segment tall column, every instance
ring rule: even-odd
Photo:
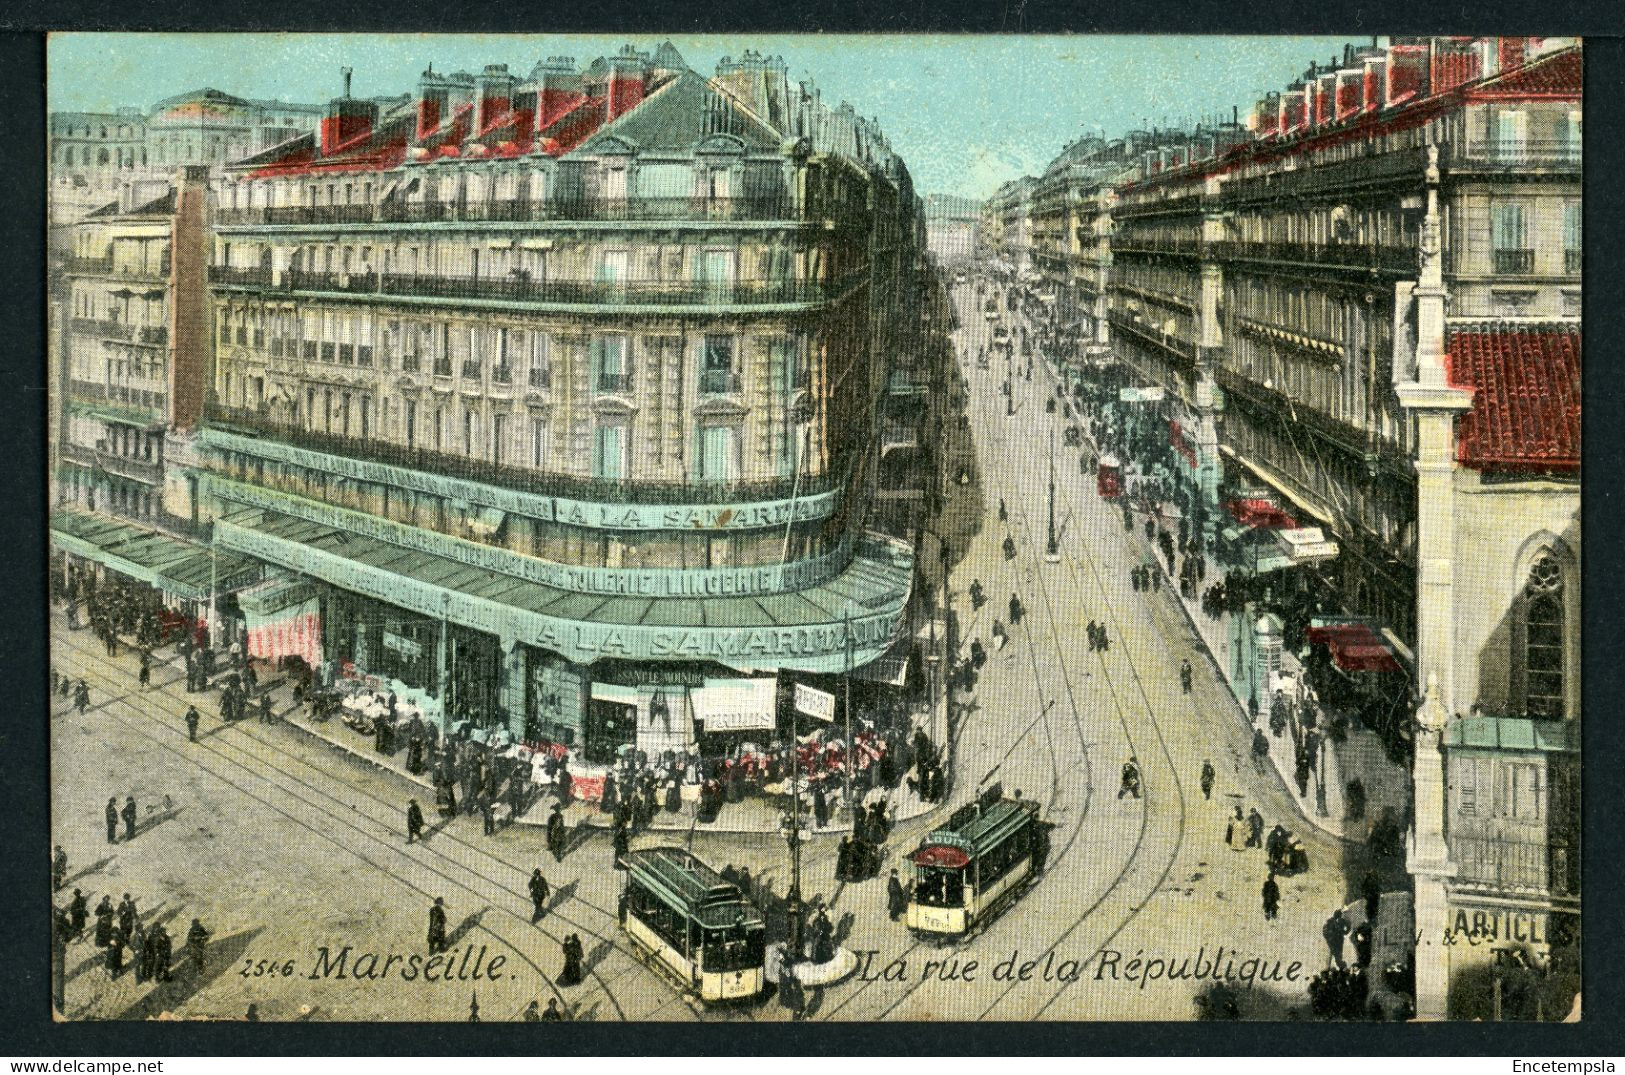
[[[1222,471],[1217,424],[1217,397],[1214,385],[1215,370],[1222,365],[1223,334],[1219,315],[1224,283],[1223,266],[1206,258],[1209,245],[1223,240],[1223,216],[1211,207],[1203,212],[1202,233],[1204,257],[1201,268],[1195,392],[1196,426],[1191,432],[1197,459],[1197,481],[1201,498],[1205,545],[1211,547],[1215,535]],[[1204,198],[1216,199],[1221,191],[1221,179],[1213,177],[1205,181]]]
[[[1443,939],[1447,923],[1447,886],[1455,873],[1446,837],[1446,791],[1441,743],[1454,703],[1453,515],[1455,416],[1470,406],[1471,392],[1450,387],[1446,378],[1445,328],[1438,186],[1437,147],[1428,146],[1426,215],[1421,230],[1418,286],[1414,289],[1417,335],[1415,380],[1395,386],[1402,406],[1416,418],[1417,446],[1417,674],[1427,691],[1418,710],[1413,767],[1414,822],[1406,862],[1415,887],[1415,928],[1420,938],[1416,953],[1416,1011],[1418,1019],[1442,1019],[1447,1016],[1449,955]]]

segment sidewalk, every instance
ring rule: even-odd
[[[1260,698],[1258,722],[1270,743],[1270,760],[1306,822],[1338,838],[1363,840],[1371,823],[1389,808],[1399,820],[1409,815],[1410,771],[1389,761],[1379,738],[1353,717],[1347,718],[1348,733],[1344,743],[1335,743],[1328,735],[1322,739],[1317,771],[1310,776],[1307,795],[1297,795],[1295,727],[1275,736],[1269,733],[1269,698]],[[1220,679],[1229,685],[1239,718],[1251,727],[1247,709],[1227,674],[1233,663],[1231,642],[1235,627],[1230,612],[1214,621],[1200,607],[1200,587],[1192,598],[1180,594],[1177,583],[1164,574],[1161,589],[1184,613]],[[1366,805],[1363,818],[1346,818],[1345,789],[1349,781],[1359,778],[1366,790]],[[1062,395],[1068,419],[1076,423],[1087,446],[1098,457],[1099,451],[1070,395]],[[1162,564],[1159,550],[1146,538],[1137,512],[1132,535],[1146,553],[1147,560]],[[1282,652],[1281,671],[1301,676],[1301,669],[1295,656]],[[1057,388],[1063,384],[1057,371],[1046,354],[1042,365]],[[1322,706],[1323,722],[1328,724],[1340,714]],[[1324,794],[1318,784],[1323,770],[1325,778]]]
[[[679,812],[658,811],[646,831],[780,834],[781,809],[761,796],[748,796],[738,803],[725,803],[712,823],[698,822],[696,804],[685,802]],[[313,722],[296,706],[278,715],[284,722],[359,759],[425,788],[432,800],[433,784],[426,776],[411,774],[403,762],[404,750],[390,756],[377,753],[369,737],[356,733],[339,721]],[[821,828],[812,825],[810,796],[803,795],[803,832],[808,836],[837,836],[851,834],[850,814],[842,807],[833,807],[830,824]],[[567,827],[612,828],[612,819],[593,804],[576,800],[562,811]],[[924,803],[903,783],[888,796],[895,807],[895,821],[900,823],[934,808],[933,804]],[[545,786],[525,812],[507,823],[544,828],[556,797]]]

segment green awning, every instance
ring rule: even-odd
[[[157,412],[136,408],[128,409],[105,403],[85,403],[77,401],[69,401],[67,410],[74,415],[116,424],[125,425],[141,429],[149,429],[163,425],[163,416]]]
[[[1578,721],[1478,715],[1452,721],[1446,729],[1445,744],[1449,747],[1495,750],[1578,753],[1580,748]]]
[[[254,508],[244,508],[216,520],[216,545],[410,611],[558,653],[581,665],[605,658],[690,662],[711,660],[739,670],[791,669],[833,673],[880,657],[897,638],[913,572],[912,550],[904,543],[872,536],[858,543],[852,562],[831,579],[790,593],[705,599],[606,595],[575,592],[355,532]]]
[[[209,547],[118,519],[74,507],[62,507],[52,513],[51,540],[57,548],[103,564],[115,571],[174,595],[193,600],[207,600],[212,586],[216,592],[226,593],[257,580],[260,566],[246,558],[222,552],[211,554]]]

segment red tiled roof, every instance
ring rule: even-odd
[[[1472,97],[1505,96],[1523,97],[1537,95],[1570,96],[1579,97],[1583,90],[1583,66],[1582,49],[1571,47],[1544,57],[1537,58],[1519,67],[1484,80],[1472,92]]]
[[[1580,411],[1581,332],[1578,325],[1490,323],[1451,331],[1447,343],[1448,378],[1452,386],[1474,389],[1471,407],[1458,421],[1458,461],[1475,469],[1501,471],[1577,471],[1580,464]]]

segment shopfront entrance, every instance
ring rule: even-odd
[[[587,708],[583,730],[583,755],[589,763],[603,765],[614,764],[619,747],[633,744],[636,733],[637,712],[635,691],[628,689],[625,696],[603,684],[594,684],[592,697]]]

